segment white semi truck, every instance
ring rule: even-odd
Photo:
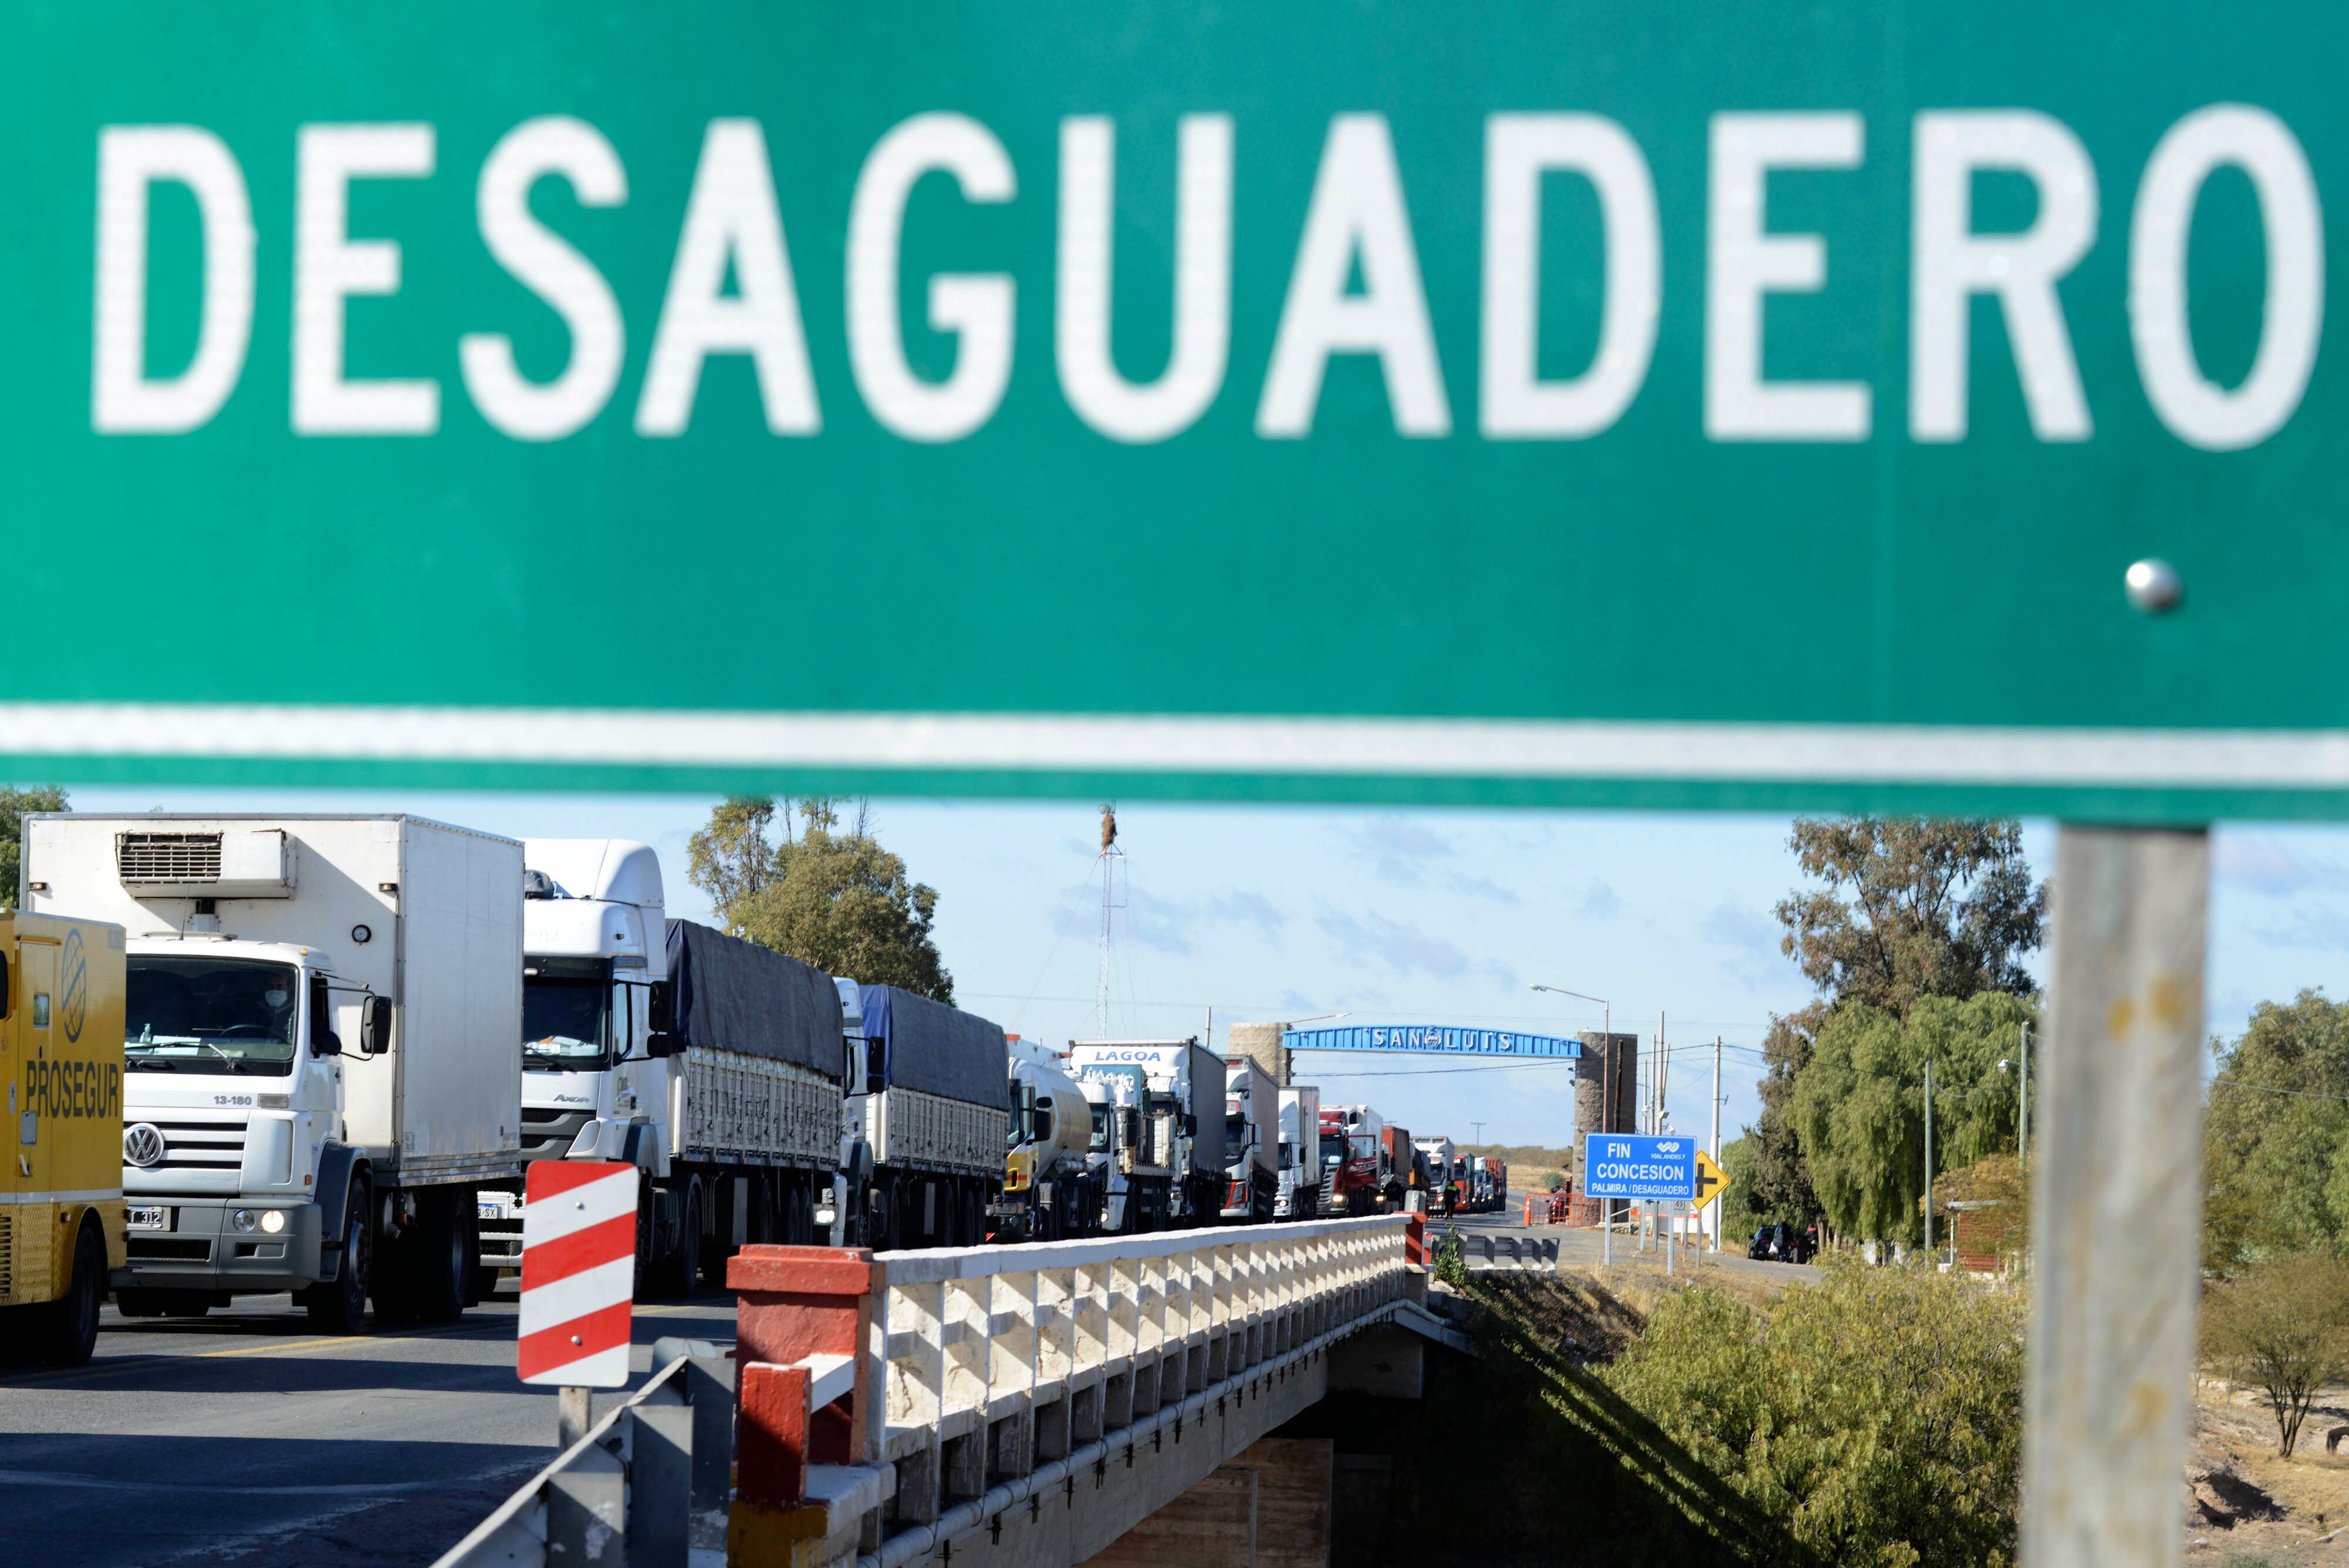
[[[1257,1223],[1269,1222],[1273,1217],[1278,1187],[1279,1096],[1274,1078],[1251,1059],[1226,1062],[1225,1157],[1227,1162],[1221,1219]]]
[[[1278,1220],[1308,1220],[1319,1217],[1324,1179],[1319,1142],[1320,1114],[1318,1086],[1289,1087],[1279,1091],[1279,1137],[1278,1185],[1274,1213]]]
[[[520,1172],[523,847],[518,842],[405,815],[33,815],[25,819],[20,908],[111,921],[127,931],[123,1170],[129,1282],[117,1291],[125,1315],[197,1315],[237,1294],[293,1291],[323,1330],[357,1333],[371,1298],[379,1323],[454,1320],[473,1297],[478,1189],[511,1182]]]
[[[838,994],[830,978],[796,960],[691,922],[665,919],[662,872],[653,849],[624,839],[526,840],[523,1036],[524,1161],[564,1158],[628,1162],[643,1172],[637,1250],[642,1287],[683,1295],[716,1280],[730,1251],[748,1241],[813,1242],[819,1196],[828,1201],[837,1167],[844,1051]],[[482,1268],[499,1273],[519,1269],[523,1220],[521,1190],[481,1194]]]
[[[1103,1104],[1130,1099],[1140,1114],[1123,1198],[1109,1221],[1112,1229],[1146,1231],[1214,1224],[1221,1214],[1226,1184],[1223,1104],[1226,1074],[1223,1059],[1191,1039],[1071,1042],[1066,1058],[1081,1081],[1123,1082],[1123,1096],[1104,1096]]]

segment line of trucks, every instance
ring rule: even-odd
[[[1081,1041],[1056,1054],[913,992],[843,979],[705,926],[665,917],[661,867],[651,847],[618,839],[507,839],[405,815],[26,816],[16,911],[0,911],[0,1064],[17,1143],[0,1187],[0,1316],[24,1320],[0,1342],[67,1365],[88,1356],[108,1292],[126,1316],[197,1316],[239,1294],[292,1292],[322,1331],[357,1333],[371,1302],[378,1324],[452,1321],[519,1268],[525,1168],[543,1158],[623,1161],[639,1170],[638,1292],[684,1293],[721,1279],[724,1258],[745,1242],[947,1247],[1373,1211],[1445,1189],[1406,1130],[1185,1041]]]

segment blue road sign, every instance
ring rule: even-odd
[[[1684,1136],[1668,1137],[1594,1133],[1586,1138],[1582,1195],[1598,1198],[1657,1200],[1691,1199],[1695,1193],[1697,1139]]]

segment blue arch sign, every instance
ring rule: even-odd
[[[1516,1032],[1424,1024],[1390,1024],[1285,1031],[1282,1043],[1285,1049],[1491,1054],[1523,1057],[1579,1058],[1584,1051],[1578,1040]]]

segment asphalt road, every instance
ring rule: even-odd
[[[1538,1225],[1528,1228],[1519,1223],[1523,1211],[1522,1194],[1513,1194],[1509,1209],[1503,1212],[1458,1216],[1455,1222],[1464,1233],[1558,1240],[1560,1266],[1581,1269],[1599,1268],[1602,1258],[1602,1236],[1595,1228]],[[1678,1268],[1716,1268],[1780,1282],[1817,1279],[1816,1267],[1748,1260],[1740,1239],[1729,1238],[1729,1250],[1721,1253],[1704,1252],[1700,1258],[1685,1241],[1675,1249]],[[1661,1265],[1665,1258],[1661,1239],[1643,1255],[1634,1234],[1619,1228],[1613,1238],[1613,1258],[1619,1263],[1638,1261]],[[1440,1218],[1431,1220],[1431,1234],[1440,1232],[1446,1221]]]
[[[371,1568],[430,1563],[554,1453],[555,1390],[523,1387],[515,1377],[515,1304],[511,1295],[470,1311],[460,1324],[355,1337],[320,1337],[287,1296],[245,1298],[201,1320],[124,1320],[107,1307],[95,1360],[74,1372],[0,1370],[0,1529],[7,1562],[35,1568]],[[730,1342],[734,1334],[732,1297],[716,1293],[688,1303],[639,1303],[635,1317],[633,1382],[648,1376],[651,1343],[667,1334]],[[597,1413],[623,1394],[599,1395]]]

